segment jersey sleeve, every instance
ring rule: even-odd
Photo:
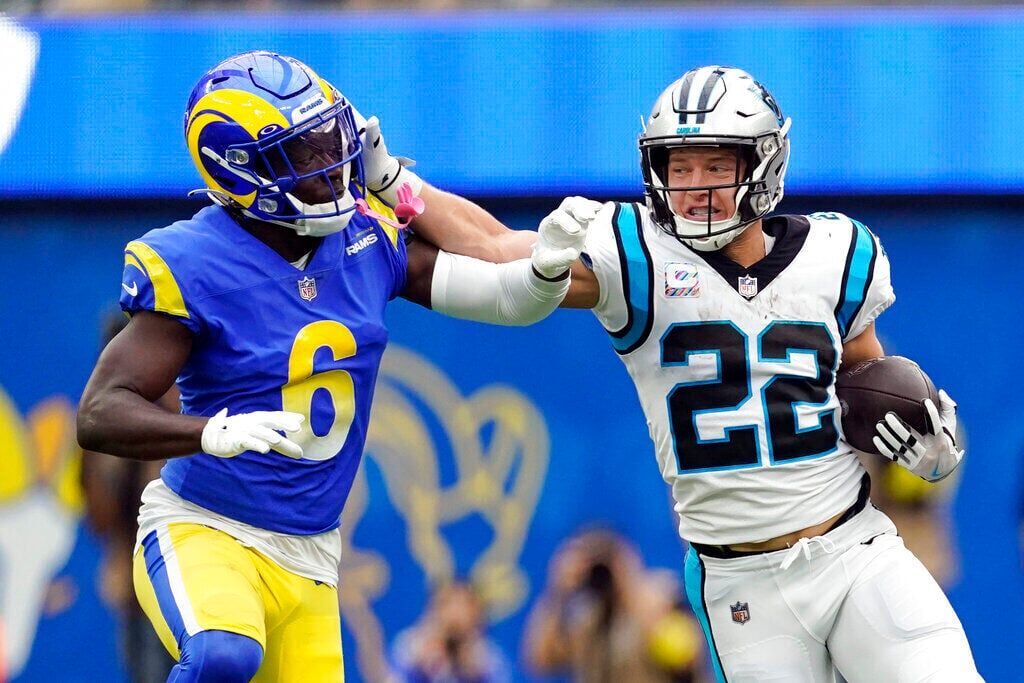
[[[896,300],[891,281],[889,260],[879,240],[868,228],[858,221],[850,219],[852,226],[851,240],[844,269],[836,312],[836,316],[843,342],[856,338],[883,312]]]
[[[136,240],[127,244],[124,253],[124,265],[119,304],[128,315],[140,311],[152,311],[172,317],[186,326],[195,334],[199,331],[200,325],[195,313],[186,302],[186,297],[178,278],[163,256],[151,245],[141,240]]]
[[[581,257],[586,267],[594,273],[598,281],[600,290],[599,299],[593,311],[606,330],[613,332],[620,330],[627,324],[629,315],[624,290],[622,260],[615,229],[615,218],[618,213],[618,205],[608,202],[589,225],[584,250]]]

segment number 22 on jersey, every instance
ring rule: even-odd
[[[814,426],[800,427],[799,406],[826,408],[838,358],[832,335],[824,324],[792,321],[774,321],[762,330],[755,340],[757,359],[750,358],[750,337],[729,320],[673,324],[661,338],[661,364],[663,368],[680,368],[680,380],[668,393],[667,404],[678,468],[680,474],[774,465],[828,454],[835,450],[839,436],[836,426],[834,408],[819,411]],[[715,439],[702,438],[698,417],[718,412],[725,436]],[[715,371],[712,377],[702,376],[697,379],[682,379],[695,374],[690,360],[701,355],[714,356]],[[756,420],[730,419],[729,413],[737,413],[752,400],[759,401],[764,416]],[[794,357],[797,353],[813,355],[814,376],[797,370]],[[766,463],[761,453],[759,429],[764,429],[768,450]],[[751,388],[754,376],[766,378],[756,396]],[[768,376],[766,365],[787,367]]]

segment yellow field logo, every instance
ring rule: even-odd
[[[444,537],[443,527],[475,514],[491,527],[491,542],[471,561],[469,578],[481,589],[492,620],[500,620],[521,608],[530,592],[529,581],[518,562],[547,471],[550,438],[542,414],[525,396],[509,386],[491,385],[465,397],[440,369],[407,349],[392,345],[384,355],[376,392],[364,459],[373,461],[383,475],[389,500],[405,520],[407,548],[431,585],[455,577],[455,550]],[[352,547],[352,536],[368,506],[365,465],[359,472],[342,517],[343,550],[339,591],[343,620],[355,636],[359,670],[366,680],[387,680],[387,665],[384,632],[371,604],[390,589],[391,569],[381,555]],[[442,482],[442,465],[456,476],[447,483]],[[430,427],[439,423],[443,436]]]
[[[8,396],[0,388],[0,575],[5,579],[0,585],[0,618],[4,635],[7,673],[14,678],[24,668],[51,580],[67,561],[74,543],[82,502],[79,480],[81,457],[74,435],[74,410],[65,398],[50,398],[35,406],[23,420]]]

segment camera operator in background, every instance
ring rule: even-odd
[[[442,586],[435,591],[426,610],[418,622],[398,635],[393,646],[393,662],[398,680],[407,683],[506,683],[511,680],[508,662],[497,646],[485,634],[485,610],[477,592],[466,582],[456,581]]]
[[[608,683],[627,680],[632,683],[695,682],[703,680],[703,649],[699,628],[691,616],[682,609],[679,602],[680,592],[675,578],[668,573],[646,569],[635,550],[623,539],[606,530],[584,532],[569,539],[552,558],[545,592],[530,614],[525,635],[526,657],[529,666],[538,674],[571,674],[573,680],[582,683]]]

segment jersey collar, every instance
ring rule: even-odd
[[[749,267],[745,267],[726,257],[721,251],[703,252],[694,252],[699,256],[720,275],[738,293],[748,299],[752,299],[767,288],[770,283],[793,261],[804,245],[809,231],[809,222],[806,217],[794,215],[781,215],[768,218],[763,222],[762,230],[776,239],[773,249],[762,259]],[[751,277],[755,280],[756,292],[748,296],[741,288],[741,282],[750,282]]]

